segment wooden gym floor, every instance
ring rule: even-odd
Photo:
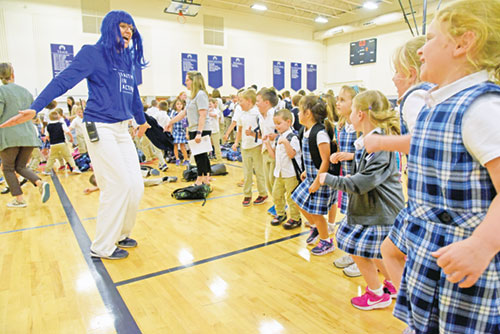
[[[227,165],[229,175],[215,177],[214,190],[203,207],[201,201],[177,201],[170,196],[172,190],[188,184],[182,181],[146,188],[132,237],[138,240],[139,246],[131,251],[127,259],[117,261],[93,259],[89,256],[90,241],[94,235],[99,192],[83,195],[83,189],[89,186],[90,171],[77,176],[59,172],[54,176],[40,176],[51,184],[51,198],[47,203],[41,204],[38,191],[30,183],[22,187],[29,207],[13,209],[5,207],[11,195],[0,195],[0,333],[12,334],[17,333],[117,333],[122,334],[191,333],[196,334],[221,333],[260,334],[338,333],[361,334],[400,333],[406,326],[391,315],[392,309],[361,311],[350,306],[350,298],[365,290],[363,278],[347,278],[331,261],[344,255],[339,249],[325,256],[312,256],[306,246],[307,227],[289,231],[269,225],[271,218],[266,211],[272,204],[271,200],[260,206],[241,207],[242,189],[235,185],[242,177],[241,163],[232,162]],[[169,164],[169,171],[161,174],[181,176],[183,168]]]

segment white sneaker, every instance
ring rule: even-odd
[[[47,175],[52,176],[52,172],[50,171],[48,171],[48,172],[44,170],[43,172],[42,170],[42,174],[45,175]]]
[[[8,203],[7,206],[7,207],[14,208],[23,208],[27,206],[26,202],[24,201],[19,201],[16,199],[12,200],[14,201]]]
[[[74,169],[73,167],[72,173],[77,174],[82,174],[82,173],[76,166]]]
[[[337,259],[333,262],[334,266],[341,269],[348,267],[353,264],[355,263],[350,255],[345,255]]]
[[[357,277],[361,276],[359,269],[355,263],[354,263],[349,266],[343,269],[343,272],[346,276],[351,277]]]

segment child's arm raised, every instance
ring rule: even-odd
[[[364,146],[367,152],[369,153],[381,151],[395,151],[407,154],[409,154],[410,147],[411,135],[390,135],[368,134],[364,139]]]
[[[491,203],[485,218],[475,230],[471,236],[464,240],[453,243],[432,253],[437,259],[437,263],[443,270],[447,276],[447,280],[453,283],[458,283],[459,287],[463,288],[467,288],[474,285],[495,256],[500,252],[500,238],[498,238],[498,232],[500,228],[500,157],[499,157],[485,164],[497,194]]]
[[[375,188],[381,184],[395,172],[389,168],[390,164],[390,152],[381,152],[377,153],[372,153],[372,156],[370,160],[366,165],[364,169],[357,172],[353,175],[348,177],[337,176],[326,173],[321,173],[320,178],[321,184],[325,184],[335,189],[352,194],[364,194]]]
[[[280,137],[279,141],[278,139],[278,144],[283,144],[285,148],[287,155],[290,159],[292,159],[294,158],[296,154],[296,150],[292,147],[291,143],[284,137]]]

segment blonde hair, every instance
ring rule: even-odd
[[[201,73],[196,71],[191,71],[187,73],[187,75],[192,82],[191,91],[191,99],[195,98],[197,94],[200,90],[204,91],[207,95],[208,97],[208,94],[205,86],[204,79]]]
[[[352,100],[354,99],[356,95],[360,93],[366,91],[366,88],[361,87],[357,86],[358,85],[352,86],[345,85],[341,87],[339,94],[340,96],[340,92],[344,91],[350,95]],[[339,129],[342,129],[347,121],[347,118],[341,115],[339,115],[338,126]]]
[[[333,120],[331,121],[336,122],[339,120],[339,116],[336,110],[336,102],[335,97],[331,94],[322,94],[322,99],[326,102],[328,115],[328,119]]]
[[[252,104],[255,104],[256,102],[256,91],[252,88],[248,88],[250,89],[247,89],[242,92],[241,93],[240,97],[248,100],[248,99],[252,101]]]
[[[421,62],[417,52],[425,43],[425,36],[419,36],[411,39],[403,45],[397,48],[393,55],[393,64],[396,71],[401,72],[407,77],[411,77],[411,68],[415,69],[416,73],[416,79],[415,83],[418,83],[420,80],[420,70]]]
[[[450,5],[439,11],[436,15],[435,20],[446,25],[446,31],[454,40],[469,31],[475,34],[475,40],[472,49],[468,52],[467,57],[469,63],[475,71],[486,70],[497,84],[500,82],[500,54],[499,50],[500,40],[500,0],[477,0],[473,1],[465,0],[461,0]]]
[[[49,118],[51,121],[55,121],[59,119],[60,117],[59,113],[58,113],[57,109],[52,111],[49,114]]]
[[[13,68],[11,64],[9,63],[0,63],[0,79],[4,85],[8,83],[10,80],[13,72]]]
[[[302,97],[299,103],[299,108],[304,111],[309,110],[312,114],[316,123],[324,124],[327,132],[331,138],[334,138],[334,127],[333,122],[332,115],[329,115],[327,106],[325,101],[319,97],[314,95],[308,95]]]
[[[400,134],[400,121],[397,113],[391,106],[387,98],[379,91],[373,89],[357,94],[353,101],[353,105],[356,110],[360,110],[367,113],[368,116],[371,123],[376,126],[381,128],[385,134]]]
[[[289,120],[293,122],[294,117],[293,116],[290,110],[286,109],[282,109],[278,111],[274,114],[274,117],[280,117],[284,120],[287,121]]]

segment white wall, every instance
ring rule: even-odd
[[[272,85],[272,60],[286,61],[285,88],[290,89],[290,62],[299,62],[303,64],[302,78],[304,90],[306,85],[306,63],[318,64],[318,90],[322,90],[327,66],[325,55],[326,47],[323,42],[314,41],[312,27],[250,15],[245,15],[222,11],[216,11],[203,7],[197,17],[187,19],[187,23],[183,25],[178,23],[175,16],[162,13],[168,1],[152,0],[143,1],[129,0],[111,0],[111,9],[124,9],[132,14],[144,40],[145,55],[151,64],[143,73],[143,84],[140,88],[140,94],[146,96],[175,95],[186,88],[181,83],[181,52],[197,53],[199,70],[207,77],[207,55],[223,56],[223,86],[220,90],[224,94],[234,93],[235,89],[231,87],[230,66],[230,57],[245,57],[245,86],[256,83],[259,87]],[[50,48],[50,43],[72,44],[77,52],[83,44],[91,44],[97,41],[99,35],[82,32],[80,0],[35,0],[31,1],[13,0],[1,0],[0,6],[3,16],[6,35],[6,51],[0,55],[9,58],[0,60],[13,62],[16,75],[16,82],[26,87],[36,96],[52,77],[52,70]],[[203,46],[203,14],[224,16],[226,45],[222,47]],[[85,81],[67,93],[67,95],[83,96],[87,93]]]

